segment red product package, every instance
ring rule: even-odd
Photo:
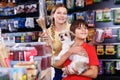
[[[93,0],[86,0],[86,3],[84,4],[88,5],[92,5],[93,4]]]
[[[26,48],[26,50],[24,52],[25,61],[30,61],[30,57],[32,56],[36,56],[37,54],[37,50],[33,47],[30,47]]]

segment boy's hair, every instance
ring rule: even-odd
[[[74,34],[76,29],[77,28],[82,26],[80,25],[86,25],[84,26],[88,27],[88,25],[85,20],[81,19],[79,19],[74,21],[73,21],[70,27],[70,32]],[[72,36],[72,41],[74,39],[74,35],[70,35]]]
[[[86,25],[84,26],[88,27],[88,24],[84,21],[86,20],[80,19],[73,21],[70,27],[70,31],[74,33],[75,33],[75,29],[79,27],[81,27],[81,25]]]

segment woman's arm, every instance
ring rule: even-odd
[[[54,61],[54,64],[53,64],[55,67],[62,68],[63,63],[68,59],[71,54],[72,53],[68,51],[63,55],[61,56],[60,60]]]

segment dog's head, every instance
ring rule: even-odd
[[[62,31],[59,35],[59,38],[62,43],[69,43],[67,42],[71,41],[71,35],[69,31],[67,30]]]

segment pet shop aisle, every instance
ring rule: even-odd
[[[120,77],[116,76],[111,76],[113,77],[107,76],[103,77],[105,76],[100,76],[97,78],[92,80],[120,80]]]
[[[67,6],[69,14],[68,17],[68,21],[70,22],[77,19],[85,19],[89,26],[89,34],[87,38],[88,43],[93,41],[93,37],[95,36],[95,40],[96,44],[95,43],[97,53],[100,63],[100,71],[98,77],[95,79],[93,80],[120,80],[120,19],[120,0],[74,0],[69,0],[71,1],[70,4],[68,0],[60,0],[62,2]],[[84,2],[85,1],[87,2]]]

